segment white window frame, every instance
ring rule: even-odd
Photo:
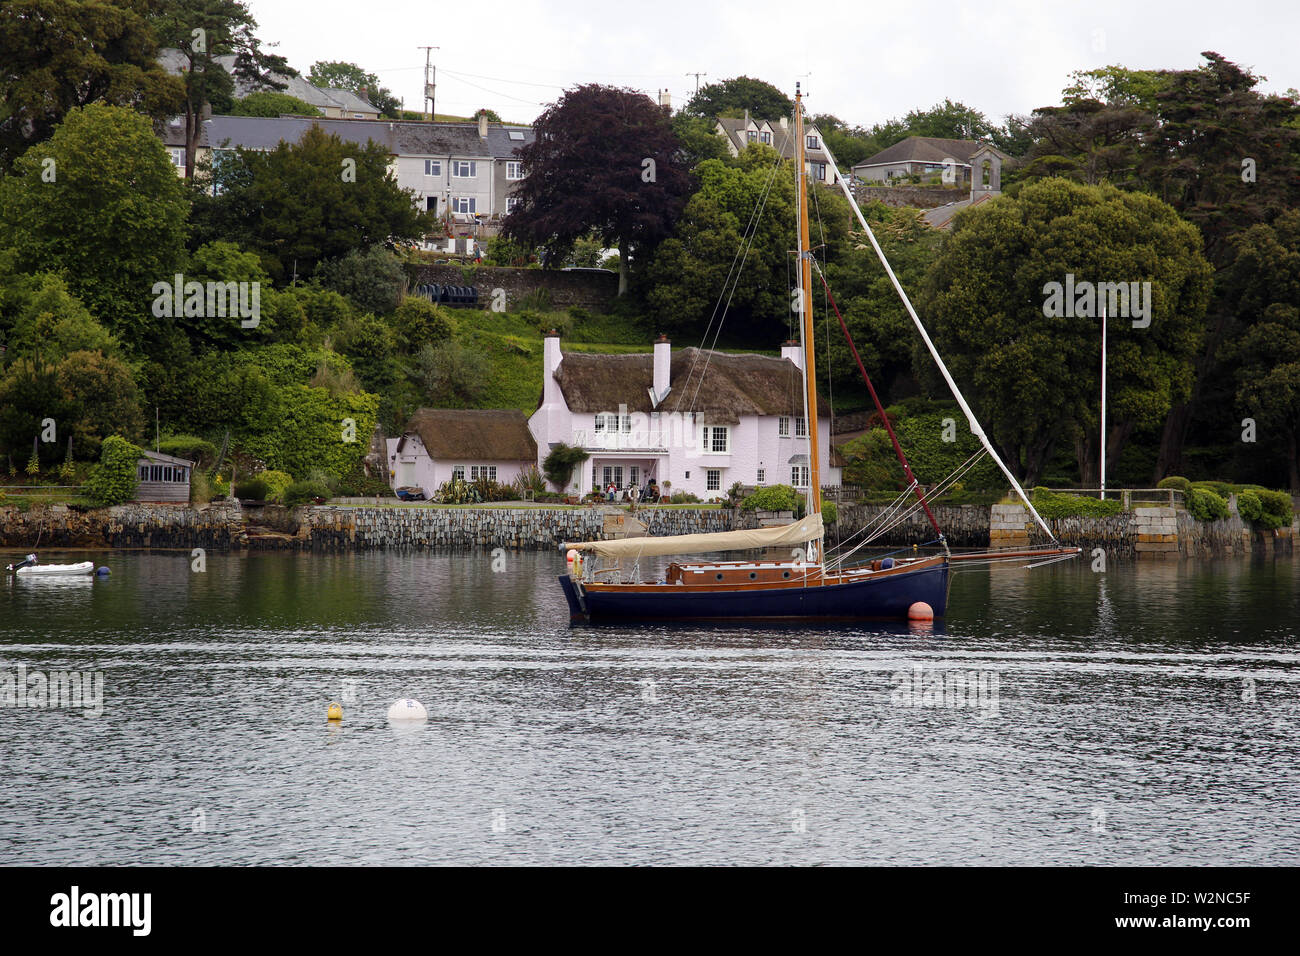
[[[441,160],[425,158],[424,163],[424,175],[427,177],[442,178]]]
[[[451,210],[454,214],[467,215],[476,215],[476,197],[453,197],[451,200]]]
[[[802,416],[795,416],[795,423],[794,436],[797,438],[807,437],[807,420]]]
[[[730,426],[706,425],[702,427],[701,452],[707,455],[723,455],[730,454]],[[722,435],[721,448],[716,447],[718,443],[717,438],[719,431]]]
[[[765,472],[765,468],[758,468],[756,474],[756,485],[763,485],[766,483]]]
[[[809,466],[804,464],[795,464],[791,466],[791,485],[797,489],[805,489],[809,487],[811,478]]]
[[[815,162],[810,165],[812,165],[814,178],[823,181],[826,179],[826,164]]]
[[[706,491],[721,491],[721,469],[706,469]]]
[[[522,170],[522,161],[506,161],[506,180],[520,180],[524,178]]]
[[[172,164],[176,167],[182,169],[185,167],[185,153],[186,151],[184,147],[170,147],[169,152]]]
[[[453,178],[477,178],[476,161],[452,160],[451,165],[451,174]]]
[[[778,437],[790,437],[790,417],[786,416],[778,416]]]
[[[506,202],[506,212],[509,213],[513,211],[522,201],[522,199],[518,197],[507,197]]]
[[[453,482],[459,480],[465,482],[466,466],[462,464],[460,465],[453,465],[451,472],[451,479]]]
[[[480,478],[484,478],[495,481],[497,477],[497,465],[472,465],[470,468],[471,480],[475,481]]]

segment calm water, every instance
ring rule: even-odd
[[[106,581],[5,582],[0,590],[0,669],[102,671],[103,715],[64,709],[0,707],[0,862],[49,864],[666,863],[817,864],[1294,864],[1300,861],[1298,563],[1290,559],[1115,565],[1095,575],[1083,561],[1039,569],[961,572],[954,580],[949,621],[930,631],[880,627],[758,629],[685,627],[570,629],[554,575],[564,569],[558,553],[508,555],[501,574],[482,555],[208,555],[206,572],[192,572],[188,553],[104,553],[91,556],[114,570]],[[920,667],[921,686],[978,687],[949,706],[909,706],[906,689]],[[384,717],[389,702],[408,695],[425,702],[430,721],[417,729],[395,729]],[[344,700],[343,724],[326,725],[329,701]],[[45,562],[85,559],[44,552]]]

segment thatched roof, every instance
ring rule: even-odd
[[[630,412],[697,412],[705,423],[737,424],[743,415],[796,415],[802,412],[802,377],[798,368],[787,359],[761,355],[712,352],[692,347],[672,352],[670,371],[671,392],[657,410],[652,408],[649,392],[653,382],[653,354],[647,353],[615,355],[565,352],[555,375],[570,411],[582,413],[617,412],[621,403]],[[818,400],[826,408],[824,396]]]
[[[537,446],[522,412],[516,409],[424,409],[416,411],[407,423],[406,433],[418,435],[430,457],[435,460],[468,462],[503,461],[536,461]],[[405,442],[404,437],[398,446],[399,451]]]

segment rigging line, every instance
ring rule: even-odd
[[[897,457],[904,469],[905,475],[909,480],[915,480],[909,464],[895,434],[886,412],[863,365],[846,323],[838,308],[822,270],[818,266],[817,271],[831,303],[857,366],[862,375],[892,443]],[[927,518],[938,535],[943,539],[943,533],[925,501],[925,496],[918,484],[916,492]]]
[[[838,166],[828,145],[823,139],[822,146],[831,166],[835,168],[840,186],[877,256],[941,374],[967,418],[970,429],[986,448],[1027,508],[1052,541],[1057,540],[1055,535],[1034,506],[1026,492],[997,453],[959,388],[920,319],[850,190],[846,180],[839,175]]]
[[[700,389],[705,378],[724,323],[726,314],[729,309],[740,279],[740,272],[738,271],[722,313],[712,342],[705,356],[704,366],[692,397],[689,410],[693,413]],[[766,189],[761,199],[761,203],[751,218],[753,229],[744,250],[744,258],[748,258],[749,253],[757,234],[757,228],[775,180],[779,162],[773,166]],[[743,270],[743,258],[741,267]]]
[[[722,305],[722,300],[734,276],[737,283],[744,267],[743,256],[747,254],[745,240],[753,229],[756,234],[758,213],[758,205],[751,211],[751,215],[723,283],[700,342],[700,349],[703,350],[709,334],[712,329],[715,318],[719,320],[719,334],[722,322],[725,322],[725,308],[719,318],[719,309]],[[682,390],[683,395],[688,388],[699,360],[698,351],[688,371],[685,384]],[[779,156],[778,161],[773,167],[767,189],[770,190],[779,162]],[[766,201],[766,190],[762,201]],[[690,411],[693,411],[693,402]]]
[[[913,488],[909,486],[879,515],[870,523],[836,546],[831,553],[836,553],[834,564],[842,566],[844,561],[870,542],[876,539],[878,535],[873,533],[851,549],[841,554],[837,553],[856,537],[871,531],[885,522],[900,504],[911,492]]]
[[[985,453],[982,449],[960,468],[941,482],[930,493],[928,501],[935,502],[950,490],[963,475],[973,467]],[[913,504],[908,510],[900,515],[892,524],[880,531],[877,535],[886,533],[906,521],[919,510],[919,504]]]

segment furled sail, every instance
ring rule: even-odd
[[[824,535],[824,527],[820,513],[813,513],[792,524],[748,530],[653,537],[651,536],[562,544],[562,550],[573,549],[611,558],[672,555],[745,550],[779,546],[799,547]]]

